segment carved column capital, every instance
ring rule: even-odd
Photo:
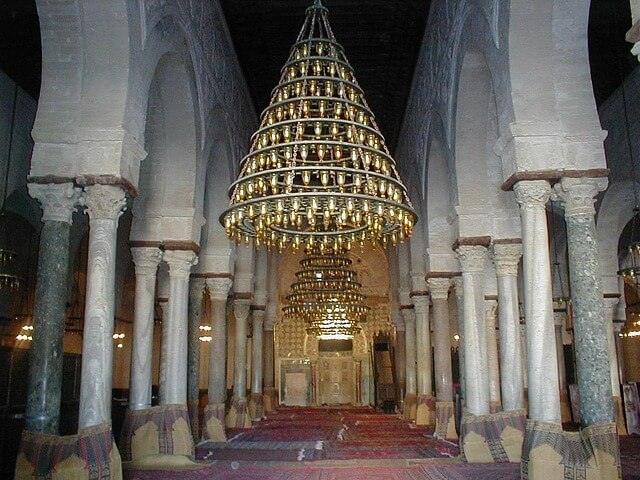
[[[159,264],[162,259],[162,251],[156,247],[131,247],[131,252],[136,275],[140,275],[151,276],[156,274]]]
[[[409,324],[413,323],[415,326],[416,315],[415,310],[411,308],[401,309],[401,313],[404,321],[405,327]]]
[[[552,199],[560,201],[561,205],[565,211],[565,217],[570,217],[580,215],[586,215],[591,216],[595,215],[595,196],[601,191],[606,189],[608,182],[606,178],[572,178],[564,177],[554,187]]]
[[[458,277],[453,277],[451,280],[455,294],[456,297],[461,298],[463,297],[463,281],[461,276],[456,276]]]
[[[198,261],[197,255],[192,250],[170,250],[163,253],[164,260],[169,266],[169,275],[171,278],[175,278],[183,280],[188,280],[192,266],[196,265]]]
[[[219,277],[217,278],[206,278],[206,284],[207,288],[210,299],[216,301],[226,301],[230,290],[234,282],[229,278],[223,277]]]
[[[27,185],[30,196],[37,199],[40,202],[43,213],[41,222],[56,221],[72,224],[72,215],[79,203],[82,191],[80,188],[74,187],[72,183],[56,184],[37,184],[31,183]]]
[[[96,184],[94,185],[86,186],[79,202],[86,206],[86,212],[89,216],[90,220],[118,220],[126,207],[126,193],[120,186]]]
[[[479,245],[462,245],[457,248],[456,253],[462,269],[463,273],[480,273],[484,272],[487,258],[487,248]]]
[[[521,208],[544,208],[550,197],[551,189],[549,182],[545,180],[524,180],[516,183],[513,188],[517,201]]]
[[[563,327],[566,317],[566,313],[564,312],[554,312],[553,315],[554,321],[554,325],[557,327]]]
[[[190,285],[189,294],[192,301],[200,301],[203,296],[205,288],[205,278],[190,278]]]
[[[620,297],[604,297],[604,306],[611,311],[611,314],[613,314],[613,311],[620,301]]]
[[[429,278],[428,283],[430,290],[431,298],[435,300],[436,299],[447,299],[449,294],[449,290],[452,282],[450,278]]]
[[[247,299],[235,299],[233,303],[233,307],[234,315],[237,320],[247,320],[250,311],[251,301]]]
[[[492,247],[493,260],[496,268],[496,273],[498,277],[503,276],[517,276],[519,263],[523,252],[522,244],[518,243],[512,244],[494,244]]]
[[[417,295],[412,297],[414,308],[413,310],[416,315],[428,314],[429,310],[429,299],[428,295]]]

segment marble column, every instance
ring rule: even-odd
[[[566,379],[566,369],[564,353],[563,339],[562,330],[565,325],[566,312],[554,312],[555,333],[557,357],[558,359],[558,375],[560,396],[561,408],[561,419],[563,423],[571,421],[571,414],[567,382]]]
[[[227,390],[226,381],[227,339],[227,321],[226,310],[228,294],[232,286],[232,280],[226,277],[206,278],[207,289],[211,303],[211,341],[209,347],[208,394],[208,404],[205,408],[203,431],[203,440],[226,441],[224,426],[225,422],[225,406]]]
[[[405,328],[405,344],[406,348],[405,355],[406,364],[405,365],[405,378],[406,386],[403,415],[405,419],[415,419],[416,412],[417,392],[416,365],[416,324],[415,313],[413,309],[409,307],[405,308],[401,308],[401,312],[404,320]]]
[[[517,280],[518,267],[522,254],[522,243],[500,243],[496,241],[492,247],[493,259],[496,269],[499,308],[498,309],[498,319],[500,335],[500,356],[502,403],[504,411],[512,411],[524,408],[524,373],[522,361],[519,321],[518,293]]]
[[[198,263],[197,255],[191,250],[169,250],[164,252],[164,260],[169,267],[169,298],[167,308],[168,317],[163,320],[162,331],[162,341],[165,346],[161,360],[161,369],[164,373],[164,381],[160,386],[160,404],[164,405],[171,404],[187,405],[187,370],[188,348],[188,311],[189,281],[191,268]]]
[[[188,321],[188,344],[187,367],[187,402],[191,424],[192,432],[195,443],[200,439],[199,413],[200,399],[200,355],[201,351],[200,328],[202,321],[202,305],[205,286],[205,278],[191,278],[189,286]]]
[[[524,298],[526,326],[529,415],[531,420],[560,424],[561,421],[557,363],[553,317],[548,234],[545,206],[549,199],[551,188],[546,180],[530,180],[517,182],[514,187],[515,196],[520,208],[522,228]]]
[[[598,193],[606,188],[607,179],[573,178],[563,178],[554,188],[556,197],[560,199],[564,208],[567,231],[571,288],[573,305],[573,327],[578,386],[582,421],[586,425],[614,423],[610,368],[602,289],[598,263],[598,247],[596,241],[594,198]]]
[[[265,314],[265,310],[255,309],[252,312],[253,335],[252,342],[251,395],[249,405],[249,410],[251,419],[258,420],[263,418],[264,414],[263,391],[263,329]]]
[[[235,299],[233,305],[234,315],[236,323],[235,328],[234,373],[233,392],[232,404],[226,419],[226,424],[227,428],[251,428],[251,420],[249,415],[246,395],[247,389],[247,327],[250,310],[251,301],[247,299]]]
[[[466,395],[465,366],[465,361],[464,340],[465,336],[464,327],[464,308],[463,285],[462,276],[452,278],[453,291],[456,299],[456,314],[459,338],[458,343],[458,361],[460,392],[462,399],[464,399]]]
[[[162,258],[162,253],[159,247],[132,247],[131,252],[134,264],[136,280],[132,348],[130,382],[129,409],[134,410],[147,409],[152,407],[152,364],[155,294],[157,271]]]
[[[448,296],[451,283],[450,278],[429,278],[428,282],[433,308],[435,385],[436,395],[436,432],[439,436],[452,439],[457,437],[455,426],[451,356],[451,342],[449,320]]]
[[[57,184],[32,184],[28,184],[29,194],[40,202],[43,212],[40,239],[33,324],[34,328],[29,371],[25,425],[25,429],[36,433],[58,435],[59,423],[62,381],[64,324],[66,307],[69,260],[69,240],[73,213],[80,197],[81,189],[73,187],[73,183]]]
[[[435,425],[435,399],[433,398],[432,371],[433,366],[432,357],[431,335],[429,317],[429,297],[426,295],[413,295],[412,300],[414,305],[416,332],[416,364],[417,398],[416,421],[416,425]]]
[[[126,205],[126,194],[120,186],[95,184],[84,188],[83,200],[86,206],[86,212],[89,216],[89,240],[84,321],[79,416],[78,425],[80,429],[111,422],[112,379],[113,365],[113,338],[114,322],[116,247],[118,221]]]
[[[396,325],[396,330],[394,354],[394,358],[395,382],[398,390],[396,392],[396,398],[400,408],[404,401],[406,366],[406,334],[403,322],[398,322]]]
[[[619,434],[626,435],[627,433],[621,396],[621,384],[619,372],[618,357],[616,343],[616,335],[614,325],[615,310],[619,301],[619,297],[609,297],[605,296],[604,300],[605,312],[605,322],[607,329],[607,338],[609,357],[609,361],[613,398],[617,425]]]
[[[487,345],[487,362],[489,370],[489,387],[490,413],[501,412],[502,406],[500,388],[500,371],[498,353],[498,342],[496,329],[497,321],[497,310],[498,306],[496,299],[485,299],[485,322]]]
[[[462,271],[463,295],[464,326],[465,394],[465,407],[473,415],[484,415],[490,413],[489,404],[489,381],[487,351],[486,329],[484,323],[484,293],[483,289],[484,273],[487,257],[487,248],[479,245],[462,245],[456,250]]]
[[[277,390],[275,389],[274,360],[274,328],[273,321],[269,318],[269,314],[267,313],[264,324],[263,331],[263,354],[262,352],[264,374],[263,379],[263,403],[265,412],[273,411],[277,405]]]

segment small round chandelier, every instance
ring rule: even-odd
[[[409,236],[417,218],[392,158],[341,45],[337,43],[328,21],[328,10],[317,0],[307,9],[305,21],[281,74],[280,82],[273,90],[270,105],[262,112],[260,128],[252,136],[250,152],[241,162],[239,178],[230,186],[231,206],[221,214],[220,220],[230,238],[240,242],[254,238],[256,247],[264,245],[282,250],[291,245],[295,248],[323,243],[336,249],[350,248],[352,244],[369,242],[396,243]]]
[[[286,298],[289,304],[282,308],[286,318],[300,319],[305,321],[307,333],[322,339],[347,339],[360,332],[359,324],[365,321],[370,308],[364,304],[365,296],[360,293],[361,285],[357,280],[356,272],[348,268],[353,262],[341,252],[334,253],[332,249],[320,253],[318,248],[307,252],[307,256],[300,261],[302,269],[296,273],[297,281],[292,284],[290,292]]]

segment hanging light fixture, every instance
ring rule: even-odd
[[[305,245],[310,248],[318,242],[336,249],[350,248],[352,244],[369,242],[396,243],[408,237],[417,219],[396,167],[341,45],[337,43],[328,21],[328,10],[317,0],[306,12],[306,19],[281,73],[280,83],[273,90],[270,105],[262,112],[260,128],[252,136],[250,152],[241,162],[239,178],[230,186],[231,205],[219,218],[229,237],[239,243],[254,238],[256,247],[265,244],[282,250],[291,245],[295,248]]]
[[[360,293],[361,285],[357,280],[357,273],[349,268],[352,262],[343,251],[336,252],[332,249],[321,251],[317,248],[307,250],[306,257],[299,261],[302,269],[296,273],[297,280],[291,286],[290,294],[286,297],[289,304],[282,308],[285,317],[305,321],[307,333],[322,339],[347,339],[360,332],[359,324],[365,321],[370,308],[364,302],[366,297]]]
[[[21,279],[17,273],[16,261],[17,253],[8,247],[7,236],[8,221],[6,211],[6,202],[8,195],[8,188],[12,151],[17,101],[18,87],[15,83],[14,88],[10,131],[8,143],[2,207],[0,211],[0,295],[11,295],[21,286]]]

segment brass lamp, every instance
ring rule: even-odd
[[[295,248],[320,244],[338,249],[350,248],[352,244],[370,242],[395,243],[408,237],[417,218],[392,158],[341,45],[337,43],[328,21],[328,10],[317,0],[306,12],[306,19],[281,73],[280,83],[273,90],[270,105],[262,112],[260,128],[252,135],[250,153],[241,161],[239,178],[230,186],[231,206],[221,214],[220,220],[230,238],[240,242],[254,238],[256,247],[264,245],[282,250],[291,245]]]

